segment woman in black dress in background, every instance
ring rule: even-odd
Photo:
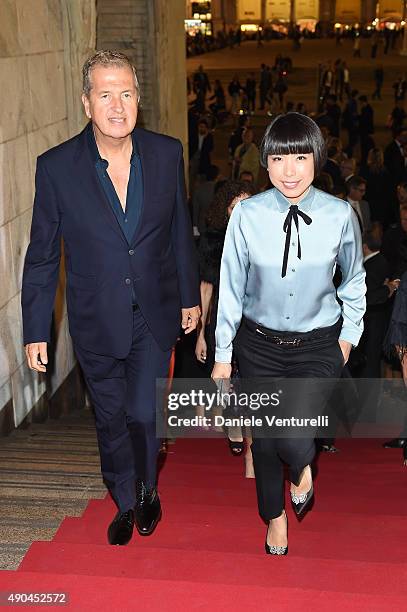
[[[396,294],[389,327],[385,340],[384,347],[387,354],[392,354],[395,352],[400,360],[403,378],[405,384],[407,387],[407,272],[403,273]],[[403,461],[405,466],[407,466],[407,446],[406,442],[407,426],[407,414],[404,425],[404,432],[400,434],[400,439],[405,441],[400,447],[403,449]]]
[[[199,246],[199,252],[201,303],[202,312],[201,321],[198,331],[195,353],[197,360],[202,366],[204,374],[209,378],[214,365],[215,351],[215,333],[218,299],[219,277],[221,260],[226,229],[228,221],[234,207],[238,202],[255,194],[255,190],[252,184],[235,180],[226,180],[218,183],[215,188],[215,196],[209,207],[207,217],[207,229],[201,236]],[[241,435],[234,435],[230,431],[229,445],[233,455],[242,455],[244,450],[244,443]],[[250,447],[247,443],[246,462],[246,477],[254,477]]]

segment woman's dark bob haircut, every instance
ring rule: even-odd
[[[277,116],[267,128],[261,144],[261,163],[266,169],[269,155],[280,155],[309,153],[313,153],[314,161],[315,176],[319,175],[326,162],[327,156],[326,144],[319,127],[311,118],[302,114],[295,112],[291,112]]]

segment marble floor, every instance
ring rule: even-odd
[[[0,569],[7,570],[16,569],[33,540],[51,540],[65,516],[80,516],[90,498],[102,498],[107,494],[100,475],[99,457],[93,418],[89,410],[83,410],[63,417],[40,424],[32,424],[27,430],[15,430],[10,436],[0,439]]]

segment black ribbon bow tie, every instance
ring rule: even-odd
[[[297,205],[291,205],[288,212],[283,225],[283,230],[286,234],[286,238],[281,276],[283,279],[286,275],[288,258],[291,236],[291,229],[292,221],[293,219],[297,230],[298,237],[298,241],[297,256],[301,260],[301,249],[299,233],[299,222],[298,217],[300,216],[308,226],[312,223],[312,219],[310,217],[300,210],[299,210]]]

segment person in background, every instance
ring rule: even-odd
[[[190,181],[189,185],[191,194],[193,193],[197,179],[205,178],[211,165],[211,155],[214,145],[213,136],[209,129],[208,122],[204,119],[200,119],[198,122],[198,132],[190,148],[190,152],[191,156],[190,161],[190,171],[189,175]]]
[[[366,181],[366,199],[369,203],[372,221],[377,221],[381,223],[384,229],[390,224],[393,216],[393,212],[391,206],[393,188],[391,178],[387,169],[384,164],[384,160],[383,149],[379,147],[373,147],[368,153],[366,165],[361,168],[361,175]]]
[[[403,379],[406,386],[407,384],[407,270],[402,276],[396,293],[394,305],[389,326],[384,343],[384,349],[388,355],[397,355],[401,365]],[[403,455],[403,464],[407,467],[407,417],[404,422],[404,427],[398,438],[393,439],[383,444],[384,448],[398,448],[402,449]]]
[[[400,206],[399,218],[398,222],[389,226],[383,236],[382,253],[389,265],[389,278],[394,279],[401,278],[402,274],[407,270],[407,202]],[[405,185],[407,189],[407,184]]]
[[[324,172],[329,174],[331,178],[333,183],[332,187],[342,185],[344,181],[342,176],[340,167],[339,162],[341,156],[341,152],[336,145],[329,145],[327,151],[328,156],[327,161],[323,169]]]
[[[342,101],[343,97],[343,93],[344,91],[346,95],[349,99],[351,97],[352,89],[351,91],[350,71],[346,61],[343,61],[342,65],[343,79],[343,90],[341,86],[341,90],[340,99]]]
[[[246,127],[250,127],[250,117],[244,114],[238,117],[238,125],[233,131],[229,139],[228,145],[228,149],[229,155],[232,161],[237,147],[243,142],[243,134]]]
[[[357,102],[358,90],[354,89],[350,95],[342,115],[342,126],[348,133],[348,143],[345,151],[350,159],[353,154],[353,150],[358,141],[358,107]]]
[[[337,102],[337,96],[334,94],[329,94],[326,98],[326,104],[325,102],[327,116],[329,117],[330,121],[330,132],[331,136],[335,137],[339,137],[340,133],[340,129],[341,111],[340,107]]]
[[[344,183],[345,184],[355,175],[356,171],[356,162],[355,158],[349,158],[345,157],[340,164],[341,175]]]
[[[228,86],[228,92],[231,98],[231,105],[230,112],[232,115],[236,115],[240,109],[240,96],[242,89],[242,87],[240,83],[239,78],[237,74],[235,74],[232,80]]]
[[[360,149],[361,153],[360,164],[363,168],[366,162],[368,153],[375,145],[372,136],[374,132],[374,114],[372,106],[369,103],[366,95],[359,96],[360,107],[360,111],[358,123],[359,127]]]
[[[206,218],[209,206],[213,199],[216,182],[219,175],[219,168],[214,165],[210,165],[207,171],[204,181],[198,185],[194,191],[192,199],[192,215],[194,236],[197,237],[205,231],[206,227]]]
[[[393,85],[394,95],[394,101],[396,105],[398,101],[404,102],[405,97],[407,89],[407,82],[405,76],[406,75],[400,75],[396,81]]]
[[[383,65],[378,65],[375,69],[373,73],[375,88],[372,95],[372,100],[378,99],[381,100],[381,92],[384,80],[384,72]]]
[[[269,97],[270,93],[272,89],[272,76],[270,68],[264,64],[261,65],[260,78],[259,89],[260,99],[260,103],[259,110],[265,110],[265,104]]]
[[[207,212],[206,227],[205,231],[201,236],[199,247],[200,285],[202,314],[198,329],[195,350],[195,356],[202,368],[203,374],[209,378],[213,368],[215,359],[215,331],[217,312],[220,266],[226,228],[234,207],[238,202],[255,194],[255,190],[252,184],[233,180],[229,180],[218,183],[215,195]],[[229,446],[233,455],[243,455],[244,449],[244,442],[240,430],[237,435],[230,435],[229,440]],[[250,447],[251,440],[246,446],[245,460],[246,468],[246,477],[254,477],[253,470],[253,464]]]
[[[252,128],[248,127],[243,132],[242,140],[243,140],[242,144],[237,147],[234,157],[233,176],[235,178],[239,177],[243,172],[248,171],[253,175],[255,185],[257,183],[260,167],[260,156],[258,148],[254,141],[254,133]]]
[[[256,82],[254,72],[251,72],[249,76],[246,81],[246,93],[248,101],[248,109],[249,113],[254,114],[256,107]]]
[[[215,79],[213,94],[208,100],[215,100],[209,106],[209,107],[216,117],[221,111],[225,111],[226,107],[225,95],[223,87],[219,79]]]
[[[284,107],[284,97],[288,89],[288,87],[286,79],[286,75],[285,71],[280,71],[276,82],[274,86],[274,92],[277,93],[279,104],[279,110],[282,110]]]
[[[389,280],[389,264],[381,252],[381,238],[378,232],[369,231],[364,233],[362,238],[367,291],[366,296],[366,311],[364,319],[364,329],[359,346],[366,359],[365,363],[359,373],[360,378],[381,379],[381,359],[383,347],[383,341],[386,333],[387,319],[387,308],[389,300],[398,286],[399,280]],[[378,401],[370,394],[369,398],[373,401]],[[377,384],[375,388],[377,393]]]
[[[201,64],[196,71],[193,76],[193,90],[198,96],[198,92],[202,92],[205,100],[207,92],[211,92],[211,87],[207,73],[204,70]]]
[[[371,218],[369,203],[364,198],[366,191],[366,180],[360,176],[353,176],[346,182],[347,194],[347,200],[351,205],[357,216],[360,226],[362,234],[364,232],[372,229]]]
[[[404,147],[407,143],[407,127],[402,127],[395,131],[394,139],[386,147],[384,151],[384,163],[388,171],[393,183],[393,195],[392,199],[393,211],[392,221],[398,221],[398,210],[397,186],[401,183],[406,180],[406,159],[404,149]]]
[[[387,127],[391,128],[393,135],[396,135],[399,130],[403,128],[404,124],[407,114],[404,108],[404,101],[397,101],[388,118]]]

